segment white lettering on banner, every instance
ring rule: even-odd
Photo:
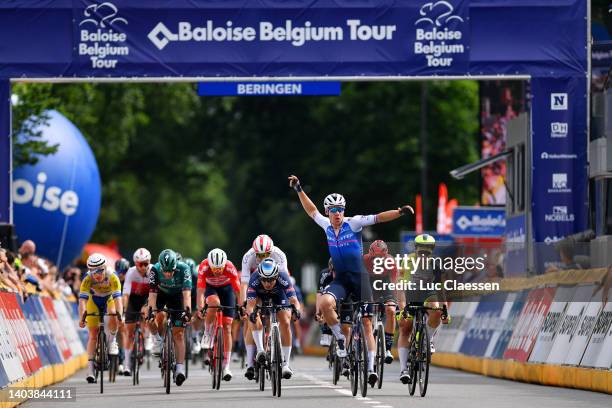
[[[237,94],[240,95],[302,95],[302,84],[259,84],[255,83],[241,84],[243,83],[237,85]]]
[[[568,178],[567,173],[553,173],[552,176],[552,188],[548,188],[548,193],[571,193],[572,189],[568,187]]]
[[[540,156],[542,160],[543,159],[576,159],[577,155],[575,154],[569,153],[554,153],[542,152]]]
[[[97,69],[116,69],[119,58],[108,58],[111,57],[128,56],[130,52],[130,48],[126,45],[128,38],[127,34],[115,31],[120,24],[128,25],[127,20],[118,16],[118,8],[111,2],[106,1],[98,4],[93,4],[85,8],[83,12],[83,19],[79,22],[80,31],[78,49],[79,56],[88,56],[92,68]],[[88,27],[93,25],[96,28],[91,32]]]
[[[10,327],[10,323],[6,317],[4,309],[0,309],[0,358],[2,366],[8,377],[9,381],[14,381],[24,377],[25,373],[21,361],[21,356],[17,349],[15,342],[15,338]]]
[[[597,367],[609,369],[612,362],[612,355],[609,351],[612,346],[612,302],[608,301],[603,309],[599,314],[596,321],[587,347],[580,363],[581,366],[590,367]],[[612,295],[612,288],[608,293],[609,296]]]
[[[59,209],[65,216],[71,216],[75,214],[78,208],[79,202],[79,196],[73,191],[69,190],[63,191],[58,187],[54,186],[46,187],[47,176],[45,172],[40,172],[37,176],[38,183],[35,188],[27,179],[18,179],[13,182],[13,201],[17,204],[26,204],[32,201],[32,206],[36,208],[42,208],[47,211],[53,212]]]
[[[573,222],[575,217],[573,213],[568,213],[567,206],[552,206],[552,213],[548,214],[545,214],[545,221],[550,222]]]
[[[568,130],[569,128],[568,123],[562,122],[552,122],[551,125],[551,138],[566,138],[568,134]]]

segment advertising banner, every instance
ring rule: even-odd
[[[37,356],[38,354],[42,366],[50,365],[50,361],[47,355],[48,353],[46,342],[50,341],[45,335],[41,325],[36,317],[36,310],[33,304],[33,297],[29,297],[21,306],[21,309],[24,315],[27,326],[32,337],[37,350]]]
[[[55,310],[54,303],[51,298],[43,297],[41,300],[46,318],[50,325],[56,343],[62,355],[63,361],[67,361],[72,355],[72,353],[69,344],[58,320],[58,316]]]
[[[532,144],[533,148],[532,193],[532,223],[536,242],[552,243],[568,235],[585,230],[587,226],[588,202],[587,192],[588,178],[587,166],[586,119],[584,113],[587,107],[586,82],[581,78],[536,78],[531,81],[531,90],[534,99],[532,107]],[[543,248],[536,251],[536,262],[541,270],[552,255]]]
[[[519,294],[514,292],[512,293],[504,293],[505,296],[500,313],[493,325],[493,327],[490,340],[484,353],[484,357],[488,358],[492,358],[493,352],[498,341],[504,330],[505,326],[507,320],[510,315],[510,312],[516,299]]]
[[[555,293],[555,288],[540,288],[531,291],[528,296],[524,306],[516,322],[511,338],[503,355],[503,359],[513,359],[520,362],[526,362],[535,343],[538,334],[552,303]]]
[[[35,338],[41,354],[45,353],[49,364],[59,364],[63,362],[62,354],[60,350],[58,341],[56,340],[54,332],[44,310],[44,307],[40,296],[30,296],[26,302],[26,303],[30,302],[33,313],[32,314],[32,321],[33,325],[37,326],[40,334],[38,340]]]
[[[8,382],[12,382],[22,378],[26,375],[20,354],[10,322],[4,317],[5,313],[0,313],[0,361],[7,376]],[[0,309],[4,309],[3,303],[0,299]]]
[[[452,315],[451,322],[447,325],[441,325],[441,327],[438,331],[436,341],[435,339],[436,348],[442,352],[450,352],[459,327],[461,326],[466,303],[462,302],[451,302],[448,307],[448,312],[451,317]]]
[[[588,311],[590,303],[584,301],[593,295],[595,285],[586,285],[578,287],[571,302],[568,302],[563,319],[560,324],[552,347],[546,361],[549,364],[568,364],[566,362],[570,356],[570,351],[573,347],[573,353],[578,354],[577,361],[569,364],[577,365],[586,347],[598,310],[602,306],[597,303],[592,303],[596,307],[589,318]],[[590,320],[584,325],[585,319]]]
[[[608,301],[600,312],[595,323],[588,345],[581,360],[580,365],[586,367],[611,368],[612,360],[612,301]],[[594,297],[601,299],[601,289]],[[612,290],[610,290],[608,300],[612,295]]]
[[[22,365],[27,376],[41,368],[41,364],[35,344],[25,320],[20,304],[17,299],[17,295],[13,293],[0,293],[0,300],[3,306],[1,311],[4,315],[4,319],[10,324],[13,333],[15,337],[16,344],[22,360]]]
[[[573,295],[577,289],[574,285],[573,287],[558,287],[555,294],[555,297],[549,309],[543,324],[539,331],[537,339],[533,349],[529,357],[529,362],[546,362],[551,349],[556,339],[557,334],[561,328],[561,323],[564,322],[566,310],[568,306],[568,299],[572,299]]]
[[[0,182],[0,223],[12,223],[10,211],[10,187],[12,182],[11,173],[11,154],[12,150],[11,135],[11,129],[10,114],[5,114],[5,112],[10,112],[11,108],[10,96],[11,92],[10,82],[7,80],[0,80],[0,153]],[[4,159],[9,157],[9,160]]]
[[[505,319],[495,344],[491,341],[492,350],[487,352],[487,357],[502,359],[505,351],[510,340],[519,317],[529,293],[528,289],[517,293],[511,293],[508,297],[508,303],[512,302],[508,311],[508,305],[505,305],[500,318]]]
[[[496,293],[482,297],[471,319],[459,352],[464,354],[482,357],[485,353],[495,331],[501,329],[502,322],[500,319],[500,315],[504,307],[507,293]]]
[[[53,300],[54,305],[58,318],[58,322],[67,340],[72,355],[76,355],[81,354],[85,351],[79,337],[76,324],[70,315],[63,300]]]
[[[470,325],[471,320],[479,304],[477,297],[473,297],[464,302],[458,302],[464,304],[462,311],[461,321],[456,333],[455,337],[451,341],[450,352],[454,353],[458,353],[465,339],[467,331]]]
[[[527,237],[526,220],[526,215],[517,215],[519,216],[509,217],[506,222],[505,235],[506,252],[505,261],[505,276],[510,277],[525,276],[527,271],[527,255],[526,242]]]
[[[453,214],[453,223],[452,232],[454,236],[479,236],[498,237],[503,235],[505,231],[506,221],[504,208],[469,207],[459,206],[454,209]]]

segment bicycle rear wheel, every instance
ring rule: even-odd
[[[341,370],[341,360],[336,354],[336,341],[334,336],[329,347],[329,353],[330,363],[332,371],[332,380],[333,386],[337,384],[340,376]]]
[[[377,335],[376,340],[377,350],[375,360],[375,370],[378,376],[377,386],[379,390],[382,387],[384,371],[385,361],[385,345],[384,330],[382,330],[382,324],[377,331]]]
[[[99,329],[98,337],[97,358],[97,373],[96,378],[99,374],[100,386],[100,393],[103,393],[103,386],[104,380],[103,381],[104,374],[103,376],[104,369],[106,362],[106,355],[107,351],[106,342],[106,337],[103,327]]]
[[[353,344],[354,338],[353,336],[350,341],[348,353],[347,357],[349,360],[349,375],[351,386],[351,391],[353,396],[357,395],[359,376],[359,362],[357,349],[359,347]]]
[[[134,341],[130,362],[132,369],[133,384],[134,386],[138,384],[138,377],[139,365],[138,361],[139,353],[141,352],[140,347],[140,338],[141,334],[139,328],[135,329]]]
[[[418,373],[420,396],[424,397],[426,394],[428,383],[429,368],[431,357],[431,353],[429,337],[427,329],[425,326],[423,326],[421,338],[420,353]]]
[[[259,387],[260,391],[264,391],[265,387],[265,374],[266,376],[265,364],[258,364],[257,368],[259,371]]]

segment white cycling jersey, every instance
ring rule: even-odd
[[[123,294],[128,295],[132,294],[140,296],[144,296],[148,295],[149,291],[149,285],[148,272],[142,277],[135,266],[133,266],[128,269],[123,286]]]
[[[255,252],[252,247],[250,250],[246,252],[242,259],[241,280],[242,283],[249,283],[250,276],[257,268],[261,261],[261,260],[257,258]],[[285,273],[289,274],[286,254],[278,247],[274,246],[270,254],[270,258],[274,259],[278,265],[281,273],[285,272]]]

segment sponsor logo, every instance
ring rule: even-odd
[[[346,26],[315,26],[309,21],[305,21],[302,26],[295,26],[292,20],[285,20],[284,25],[276,25],[267,21],[260,21],[258,26],[237,26],[231,19],[220,25],[210,20],[205,21],[203,25],[194,25],[186,20],[178,22],[175,29],[166,25],[162,22],[157,23],[147,36],[157,49],[162,50],[172,42],[251,42],[255,41],[266,42],[288,42],[295,47],[300,47],[309,42],[327,42],[348,40],[353,41],[391,41],[397,29],[397,25],[371,25],[363,24],[357,19],[350,19],[346,21]]]
[[[551,93],[551,99],[550,97],[551,106],[551,110],[567,110],[568,108],[568,94],[566,93]]]
[[[576,154],[556,153],[542,152],[540,156],[542,160],[543,159],[548,159],[552,160],[557,159],[576,159],[577,155]]]
[[[41,171],[37,176],[37,183],[35,187],[27,179],[18,179],[13,182],[13,201],[17,204],[26,204],[32,201],[32,206],[36,208],[41,208],[47,211],[52,212],[59,210],[66,216],[71,216],[75,214],[78,208],[79,202],[79,196],[72,190],[62,191],[59,187],[53,186],[46,186],[47,174]]]
[[[93,3],[86,7],[83,12],[83,18],[79,23],[79,32],[78,55],[88,57],[92,68],[106,70],[117,68],[118,58],[128,56],[130,51],[126,45],[128,37],[125,33],[118,31],[119,26],[129,25],[125,18],[118,16],[119,10],[112,2]]]
[[[563,238],[564,237],[552,236],[553,237],[548,236],[544,238],[544,243],[548,245],[555,242],[561,241]]]
[[[554,138],[566,138],[568,134],[568,124],[563,122],[552,122],[551,125],[551,137]]]
[[[487,230],[499,227],[505,227],[506,223],[505,217],[501,214],[497,216],[487,215],[486,217],[482,217],[478,215],[474,215],[470,218],[465,215],[462,216],[457,219],[456,224],[460,229],[464,231],[469,228],[483,230],[483,229]]]
[[[455,27],[465,22],[461,16],[456,15],[453,5],[446,1],[427,2],[420,8],[419,13],[421,17],[413,24],[417,27],[415,32],[414,53],[417,55],[424,55],[428,67],[448,67],[452,65],[454,59],[453,55],[464,54],[466,50],[461,41],[464,36],[463,31],[455,29],[453,30],[446,26],[453,23]]]
[[[574,222],[574,214],[568,212],[567,206],[552,206],[552,213],[548,214],[545,214],[545,221],[550,222]]]
[[[552,187],[548,189],[548,193],[571,193],[572,189],[568,187],[568,178],[567,173],[553,173],[552,176]]]

